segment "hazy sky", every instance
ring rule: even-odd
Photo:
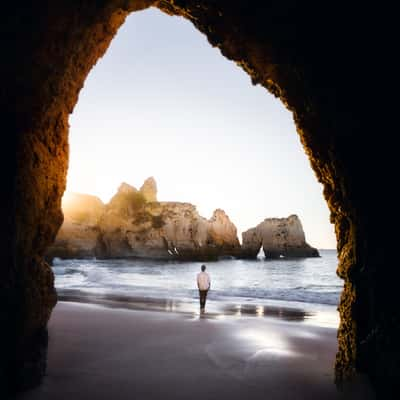
[[[105,55],[90,72],[70,120],[70,161],[67,190],[97,195],[106,203],[123,181],[139,188],[147,177],[154,176],[158,185],[158,200],[163,201],[182,201],[194,203],[202,215],[208,218],[216,207],[224,209],[236,225],[239,233],[257,224],[267,217],[285,217],[295,213],[301,218],[308,243],[319,248],[336,248],[336,242],[326,203],[322,195],[322,186],[318,183],[298,138],[291,113],[261,86],[253,86],[247,74],[234,63],[224,58],[218,49],[212,48],[205,37],[183,18],[168,16],[155,9],[132,13],[118,32]]]

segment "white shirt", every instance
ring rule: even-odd
[[[199,272],[197,276],[197,283],[199,290],[208,290],[210,286],[210,278],[207,272]]]

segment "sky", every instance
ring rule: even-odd
[[[249,76],[237,65],[222,56],[190,22],[180,17],[171,17],[154,8],[131,14],[115,36],[108,50],[90,72],[80,93],[78,102],[70,118],[70,159],[66,191],[94,194],[107,203],[123,181],[139,189],[146,177],[153,176],[157,181],[159,201],[179,201],[193,203],[204,217],[209,218],[215,208],[222,208],[236,225],[239,234],[270,217],[286,217],[296,213],[301,219],[308,243],[318,248],[337,248],[333,225],[329,221],[329,211],[322,194],[322,186],[317,180],[297,135],[292,115],[279,101],[260,85],[252,85]]]

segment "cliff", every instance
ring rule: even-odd
[[[297,215],[292,215],[287,218],[268,218],[256,226],[242,233],[242,249],[241,256],[244,258],[256,258],[262,246],[266,258],[293,257],[319,257],[318,250],[310,246],[305,240],[305,236],[301,222]]]
[[[94,207],[95,199],[101,201],[93,196],[75,194],[75,209],[80,209],[71,213],[67,207],[64,211],[64,222],[53,244],[46,254],[50,260],[55,257],[66,258],[84,258],[88,257],[107,258],[118,258],[131,257],[169,259],[202,260],[217,259],[224,256],[237,256],[240,252],[240,244],[238,240],[236,228],[224,211],[219,209],[215,210],[211,218],[207,219],[199,215],[194,205],[188,203],[170,202],[158,202],[156,182],[153,178],[148,178],[139,190],[125,183],[121,184],[118,191],[106,205],[98,203]]]
[[[98,226],[98,222],[106,207],[99,198],[91,195],[74,193],[69,193],[63,197],[62,205],[64,216],[64,221],[56,237],[55,241],[48,249],[46,253],[46,257],[50,262],[54,257],[67,258],[81,258],[92,257],[95,255],[99,231]]]

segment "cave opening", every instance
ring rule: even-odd
[[[208,297],[207,315],[271,318],[292,322],[319,323],[336,330],[338,326],[337,306],[343,285],[335,273],[337,266],[336,243],[321,185],[316,179],[298,137],[291,112],[263,87],[252,85],[247,74],[213,49],[202,35],[185,19],[168,16],[155,8],[131,14],[120,28],[106,52],[89,73],[69,121],[69,161],[66,191],[63,198],[64,221],[53,244],[47,250],[46,257],[52,265],[59,302],[91,302],[104,305],[112,303],[124,308],[143,308],[151,301],[151,309],[198,314],[195,278],[200,262],[206,261],[214,285]],[[187,240],[178,235],[173,236],[168,228],[172,224],[182,225],[182,235],[190,234],[194,243],[212,248],[215,238],[202,238],[198,221],[188,227],[177,218],[188,213],[191,220],[202,221],[201,215],[209,218],[218,207],[223,209],[237,229],[237,236],[242,245],[253,246],[243,241],[241,233],[263,222],[264,218],[285,217],[277,221],[274,234],[277,243],[284,241],[281,249],[273,249],[274,243],[257,239],[258,245],[253,254],[238,254],[222,252],[217,263],[206,257],[196,262],[200,254],[191,253],[179,264],[169,262],[186,250]],[[309,243],[317,244],[320,260],[308,259],[314,253],[297,254],[306,243],[288,243],[291,214],[298,214]],[[254,329],[249,337],[239,329],[237,334],[251,346],[269,342],[266,335]],[[200,213],[183,208],[184,203],[194,203]],[[167,205],[172,202],[181,204],[182,209],[175,210]],[[162,207],[166,210],[153,216],[154,209]],[[142,205],[141,193],[149,197]],[[223,239],[229,244],[234,240],[229,236]],[[235,256],[236,261],[222,256]]]
[[[156,5],[169,14],[183,16],[192,22],[224,56],[238,63],[250,76],[253,83],[259,83],[279,98],[293,113],[298,133],[318,179],[322,184],[338,240],[339,274],[345,282],[339,308],[341,321],[338,333],[339,350],[336,361],[336,370],[338,378],[354,375],[355,371],[366,372],[378,387],[382,388],[398,376],[398,313],[393,282],[387,282],[386,275],[394,269],[387,242],[377,232],[382,224],[378,207],[386,204],[377,194],[369,191],[369,177],[387,176],[387,162],[380,165],[370,165],[371,156],[383,150],[383,145],[364,133],[373,133],[364,118],[366,110],[370,110],[369,97],[364,95],[370,69],[363,64],[363,55],[369,54],[371,41],[359,38],[368,32],[358,8],[349,6],[344,16],[339,6],[330,12],[293,2],[276,5],[267,4],[255,10],[235,2],[223,2],[217,7],[214,3],[206,1],[200,3],[159,1]],[[21,101],[17,103],[17,135],[10,151],[11,178],[5,182],[10,198],[5,204],[5,215],[16,215],[15,219],[8,218],[3,229],[5,238],[4,313],[8,347],[3,361],[7,366],[7,377],[12,387],[25,387],[35,385],[45,373],[46,325],[56,301],[51,270],[43,260],[46,249],[53,241],[62,221],[61,198],[64,191],[68,160],[68,117],[75,105],[81,88],[90,69],[105,52],[118,29],[131,12],[153,5],[152,1],[122,2],[116,0],[108,3],[86,2],[75,8],[65,2],[56,5],[32,6],[20,11],[15,31],[18,44],[26,50],[18,53],[15,65],[18,89]],[[350,86],[358,94],[359,103],[344,94]],[[336,29],[337,21],[341,21],[340,30]],[[282,15],[286,25],[281,29]],[[14,91],[6,85],[6,93]],[[315,40],[316,31],[321,40]],[[354,30],[354,20],[359,29]]]
[[[85,290],[93,286],[115,294],[156,296],[155,287],[160,284],[158,296],[177,298],[173,291],[184,285],[188,297],[195,297],[194,283],[188,274],[173,287],[169,274],[176,275],[166,267],[162,274],[170,286],[167,292],[163,282],[148,282],[149,292],[135,285],[135,277],[143,281],[144,272],[138,277],[131,262],[132,281],[127,283],[127,272],[101,262],[94,282],[89,259],[141,258],[195,261],[200,257],[210,261],[214,258],[213,247],[218,246],[216,257],[237,258],[240,262],[215,267],[214,292],[224,296],[235,293],[241,298],[253,289],[259,299],[264,295],[273,300],[283,300],[288,291],[292,301],[315,302],[316,287],[323,287],[320,302],[331,306],[334,320],[342,285],[335,272],[337,266],[336,243],[326,204],[298,137],[291,113],[261,86],[252,86],[246,73],[220,55],[188,21],[150,9],[131,14],[119,30],[107,51],[88,76],[70,119],[69,139],[70,154],[66,193],[63,200],[64,221],[53,245],[47,250],[46,258],[53,263],[59,299],[71,299],[71,290]],[[221,207],[224,211],[216,220],[230,229],[214,227],[206,238],[203,232],[210,216]],[[123,281],[124,285],[103,288],[100,275],[115,273],[115,282]],[[269,263],[256,267],[248,260],[259,259],[286,260],[288,265]],[[322,254],[322,260],[301,262],[301,257],[313,257]],[[257,240],[253,241],[251,228],[259,224]],[[133,188],[138,178],[144,183],[140,190]],[[197,265],[181,266],[189,269],[194,277]],[[252,269],[257,271],[253,280],[246,278]],[[133,207],[144,193],[146,202]],[[83,259],[82,264],[63,261]],[[308,247],[303,228],[309,241],[316,247]],[[286,267],[292,279],[283,274]],[[191,202],[198,211],[187,207]],[[277,219],[295,214],[301,216]]]

